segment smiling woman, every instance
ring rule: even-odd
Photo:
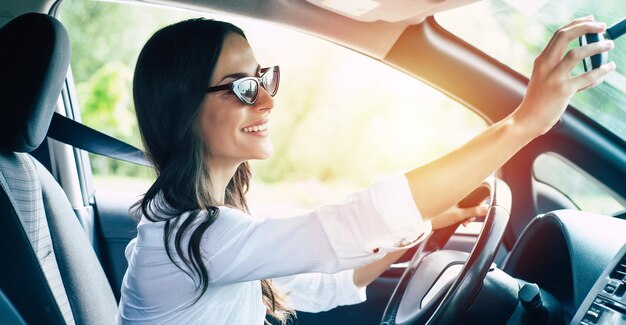
[[[135,242],[131,243],[127,252],[129,267],[124,280],[118,318],[119,323],[151,320],[182,322],[229,323],[246,323],[264,318],[265,312],[254,299],[248,309],[237,319],[230,310],[217,315],[210,309],[216,302],[206,301],[216,293],[205,294],[209,288],[208,260],[214,263],[216,259],[206,257],[205,252],[228,245],[206,246],[207,230],[217,219],[221,207],[229,207],[241,212],[249,212],[245,198],[251,174],[247,160],[266,159],[273,151],[267,132],[245,132],[246,127],[258,130],[259,122],[267,119],[273,106],[271,95],[276,94],[278,77],[272,89],[261,76],[261,87],[253,76],[259,74],[260,68],[242,30],[231,24],[212,20],[192,19],[168,26],[160,30],[150,38],[140,53],[135,72],[133,90],[136,114],[146,152],[155,166],[157,178],[144,195],[134,206],[135,214],[149,230],[141,231]],[[282,321],[294,311],[285,306],[284,298],[268,280],[260,280],[260,289],[255,282],[245,288],[230,288],[231,301],[243,301],[253,291],[261,291],[267,313]],[[166,299],[161,298],[161,289],[147,289],[146,283],[162,285],[163,277],[153,275],[154,268],[145,267],[159,258],[159,251],[172,262],[158,267],[158,273],[169,272],[168,281],[185,288],[176,293],[169,291]],[[249,98],[233,85],[249,82],[256,82],[255,94]],[[155,246],[155,254],[141,253],[141,246]],[[155,235],[165,241],[156,243],[147,238]],[[225,91],[205,91],[204,88],[222,90],[222,85],[228,85]],[[193,286],[183,276],[188,274],[193,280]],[[221,255],[215,251],[210,255]],[[202,310],[211,310],[209,314]]]
[[[278,73],[278,69],[263,70],[263,74],[251,48],[244,36],[231,34],[226,36],[220,57],[216,64],[216,69],[211,79],[211,88],[226,86],[226,91],[218,92],[210,92],[205,98],[202,104],[203,109],[200,117],[202,131],[207,143],[208,153],[211,157],[209,164],[213,166],[229,165],[235,161],[235,165],[248,160],[269,158],[273,151],[267,126],[274,103],[271,97],[277,93],[279,79],[270,77]],[[261,87],[258,79],[250,79],[259,76],[261,80]],[[259,133],[259,126],[263,129]],[[226,175],[233,174],[227,171]],[[276,81],[272,85],[271,80]]]
[[[310,275],[331,280],[332,288],[343,287],[328,302],[318,304],[329,308],[363,301],[361,290],[383,272],[402,252],[426,238],[432,229],[441,229],[486,213],[478,201],[469,211],[450,214],[460,200],[532,140],[548,132],[557,122],[575,93],[598,84],[616,66],[611,62],[576,78],[570,75],[576,61],[586,56],[610,51],[614,44],[609,41],[590,44],[564,55],[571,40],[587,33],[605,31],[606,25],[594,22],[592,17],[583,17],[572,21],[556,33],[536,61],[532,77],[522,103],[513,112],[449,154],[418,168],[387,178],[349,196],[343,203],[319,206],[313,211],[289,218],[260,218],[249,213],[246,197],[251,175],[248,160],[268,158],[273,152],[267,129],[259,132],[259,126],[268,123],[279,81],[278,69],[261,69],[243,31],[232,24],[214,20],[190,19],[166,26],[152,35],[142,49],[137,62],[133,83],[135,110],[145,149],[156,170],[157,178],[132,210],[139,220],[138,235],[126,247],[127,270],[123,278],[117,323],[173,322],[178,323],[260,323],[268,314],[284,325],[297,306],[290,305],[271,280],[293,275],[297,282],[307,280]],[[505,228],[509,213],[502,210],[499,235],[492,239],[490,258],[480,269],[486,273]],[[307,290],[308,301],[328,300],[324,282]],[[475,259],[476,249],[467,260]]]
[[[530,0],[497,0],[395,1],[124,0],[111,3],[74,0],[1,1],[0,23],[16,18],[0,28],[6,73],[0,73],[8,111],[4,109],[5,142],[24,137],[18,126],[37,129],[40,137],[25,149],[10,145],[0,150],[0,242],[0,309],[11,313],[15,323],[57,324],[166,323],[250,324],[285,323],[292,310],[299,312],[295,324],[502,324],[548,317],[554,323],[606,322],[624,313],[624,239],[626,231],[626,142],[619,131],[623,116],[621,39],[577,46],[578,37],[605,32],[606,25],[621,19],[601,12],[603,2]],[[477,19],[486,29],[456,31],[490,39],[519,62],[504,65],[465,41],[444,29],[432,15],[473,2],[490,4],[492,12],[474,12],[473,6],[460,9],[464,19],[451,19],[460,26]],[[120,141],[142,147],[153,163],[143,170],[88,155],[72,143],[99,152],[140,153]],[[33,55],[67,65],[53,70],[57,89],[33,70]],[[582,59],[604,53],[618,61],[581,75]],[[74,70],[66,70],[70,57],[59,16],[70,27]],[[598,85],[607,92],[580,105],[568,104],[596,91],[580,92]],[[573,7],[596,12],[596,21],[585,12],[565,26]],[[454,228],[473,219],[480,233],[463,233]],[[525,304],[528,292],[542,295],[542,308]],[[39,90],[24,97],[24,78],[37,83]],[[114,136],[110,139],[87,129],[80,121]],[[480,188],[488,177],[489,207]],[[58,52],[47,46],[55,39],[66,46]],[[471,107],[463,107],[418,80]],[[29,100],[44,98],[40,105],[30,107]],[[58,31],[50,35],[40,22]],[[603,4],[618,10],[612,0]],[[0,323],[14,323],[1,315]]]
[[[334,202],[359,188],[395,171],[426,163],[448,152],[466,141],[485,127],[485,121],[473,112],[415,79],[364,56],[317,38],[266,23],[228,18],[243,28],[261,66],[280,64],[281,91],[274,97],[274,111],[268,125],[273,145],[273,157],[264,161],[251,161],[255,176],[248,195],[251,210],[262,216],[285,216],[310,209],[323,203]],[[141,143],[134,117],[130,80],[142,40],[147,40],[153,31],[170,23],[194,17],[199,14],[155,7],[91,1],[69,1],[61,7],[61,19],[68,28],[73,47],[72,68],[79,92],[78,98],[84,123],[140,147]],[[143,193],[155,178],[149,170],[100,157],[90,156],[96,187],[99,192],[123,190],[134,196]],[[107,34],[95,26],[106,26]],[[230,96],[226,91],[215,95]]]

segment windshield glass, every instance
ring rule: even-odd
[[[487,0],[436,15],[436,20],[442,26],[487,54],[525,75],[530,77],[534,59],[547,44],[552,34],[560,27],[575,18],[593,14],[596,20],[605,22],[610,26],[626,17],[626,13],[623,9],[624,0],[577,0],[559,1],[537,0]],[[615,49],[609,53],[609,61],[616,61],[617,70],[608,76],[603,84],[590,90],[579,93],[573,98],[572,105],[585,114],[624,140],[626,139],[626,36],[615,41]],[[584,73],[582,62],[577,67],[575,74]],[[577,46],[577,41],[570,46]]]

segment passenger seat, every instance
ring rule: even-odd
[[[71,207],[63,191],[46,168],[28,153],[37,148],[44,140],[64,82],[69,64],[70,46],[67,33],[59,21],[49,15],[30,13],[15,18],[0,29],[0,161],[0,291],[27,324],[111,324],[115,322],[116,303],[113,293],[93,248]]]

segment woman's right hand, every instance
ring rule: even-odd
[[[484,203],[479,205],[471,207],[465,208],[461,208],[456,205],[450,208],[431,220],[433,230],[444,228],[448,226],[453,225],[459,222],[466,226],[477,218],[475,217],[482,217],[486,216],[489,206]]]
[[[556,31],[548,44],[535,61],[533,70],[526,94],[521,104],[514,114],[514,119],[522,125],[533,137],[546,133],[560,118],[574,94],[580,91],[597,85],[604,80],[604,76],[615,69],[615,62],[610,62],[598,68],[576,76],[572,76],[572,70],[585,58],[603,52],[609,51],[614,47],[613,42],[609,40],[590,44],[580,47],[576,47],[566,52],[569,44],[581,36],[588,33],[603,33],[606,29],[606,24],[595,22],[592,15],[574,20],[565,26]]]

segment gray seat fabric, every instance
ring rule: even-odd
[[[11,155],[0,155],[0,175],[3,179],[0,183],[10,199],[35,254],[39,265],[45,277],[66,324],[74,324],[74,319],[59,270],[44,210],[41,187],[33,159],[27,154],[18,153]]]
[[[48,15],[30,13],[16,18],[0,29],[0,63],[3,72],[0,76],[0,97],[3,101],[0,105],[0,264],[0,289],[26,322],[30,324],[114,324],[116,302],[105,275],[91,244],[79,223],[63,191],[47,170],[28,153],[38,147],[44,139],[69,66],[69,39],[61,23]]]
[[[53,241],[53,245],[66,290],[69,296],[74,316],[78,324],[115,324],[115,315],[117,308],[117,303],[108,280],[87,236],[75,215],[63,191],[53,177],[39,162],[34,162],[40,179],[43,196],[43,203]]]

